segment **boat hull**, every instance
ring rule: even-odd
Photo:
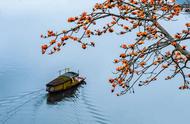
[[[54,93],[67,90],[84,82],[85,78],[79,77],[77,77],[77,78],[69,82],[60,84],[55,86],[48,86],[46,87],[46,91],[50,93]]]

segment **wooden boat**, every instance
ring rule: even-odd
[[[65,68],[65,72],[64,74],[60,74],[60,76],[58,76],[58,77],[47,84],[46,85],[46,91],[49,91],[47,92],[52,93],[62,91],[67,90],[77,85],[82,83],[85,79],[85,78],[78,75],[80,74],[75,72],[69,71],[69,69],[67,69],[68,71],[67,72]]]
[[[59,102],[70,101],[74,101],[78,98],[79,90],[83,84],[79,84],[77,85],[72,87],[67,90],[59,91],[61,92],[52,93],[48,93],[47,96],[47,104],[52,105],[57,104]]]

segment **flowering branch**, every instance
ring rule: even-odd
[[[120,89],[117,95],[122,95],[132,90],[134,86],[137,82],[141,86],[147,85],[156,80],[166,70],[172,73],[164,78],[167,80],[174,78],[178,75],[181,75],[183,79],[183,84],[178,89],[189,89],[189,77],[190,79],[189,69],[190,51],[188,51],[187,46],[181,45],[185,43],[190,39],[190,23],[185,24],[187,28],[180,32],[176,34],[172,35],[160,24],[160,20],[163,20],[168,23],[181,13],[182,9],[174,0],[105,0],[105,2],[95,4],[92,12],[88,14],[87,12],[83,12],[80,16],[72,17],[68,18],[68,22],[76,25],[68,30],[64,30],[60,33],[56,33],[52,31],[48,31],[46,35],[41,35],[42,38],[47,39],[45,38],[51,39],[49,44],[42,45],[42,51],[43,55],[49,48],[50,50],[49,55],[59,51],[60,51],[61,47],[65,45],[67,40],[72,40],[80,44],[83,49],[85,49],[89,46],[95,47],[95,42],[91,41],[91,42],[84,40],[95,36],[100,36],[107,33],[112,33],[114,32],[119,35],[124,35],[130,32],[136,33],[136,37],[133,42],[122,43],[121,48],[125,51],[121,53],[118,59],[114,59],[114,63],[117,64],[116,72],[113,73],[117,76],[109,80],[112,86],[112,93],[118,88]],[[106,20],[106,22],[102,28],[96,29],[98,21]]]

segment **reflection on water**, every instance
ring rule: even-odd
[[[52,104],[57,104],[58,102],[69,101],[76,101],[77,97],[78,99],[79,92],[79,88],[82,88],[82,85],[86,84],[86,82],[83,82],[83,83],[73,87],[65,91],[62,91],[54,93],[48,93],[47,96],[47,104],[54,105]]]

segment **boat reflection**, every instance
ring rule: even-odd
[[[60,102],[67,101],[75,101],[78,97],[79,92],[80,88],[84,87],[82,86],[86,84],[86,82],[84,82],[80,84],[69,89],[64,91],[60,91],[55,93],[48,93],[47,96],[47,104],[52,105],[54,105]]]

